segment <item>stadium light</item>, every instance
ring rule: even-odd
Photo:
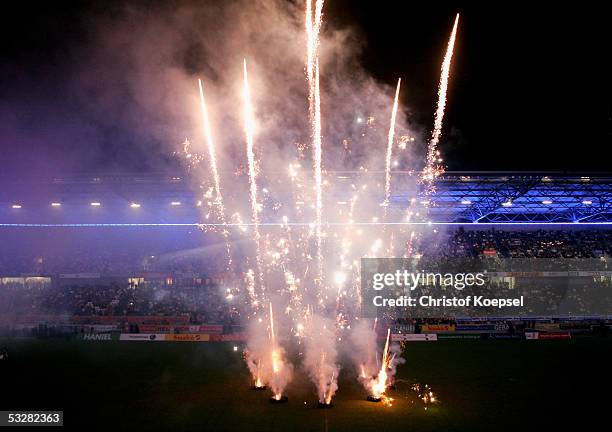
[[[553,201],[549,200],[544,200],[543,199],[542,204],[547,205],[549,205],[553,203]]]
[[[14,209],[20,209],[23,207],[19,204],[13,204],[11,207]]]
[[[469,200],[462,200],[461,203],[463,205],[469,205],[473,203]]]
[[[501,204],[504,207],[508,207],[512,206],[512,202],[510,201],[508,201]]]
[[[51,205],[53,207],[60,207],[61,205],[61,203],[59,202],[52,202]]]
[[[92,202],[91,201],[90,206],[94,207],[98,207],[102,205],[101,204],[100,202]]]
[[[180,206],[181,204],[181,202],[179,201],[172,201],[171,204],[173,206]]]
[[[131,208],[139,208],[142,206],[138,203],[132,202],[130,205]]]
[[[583,200],[582,203],[584,205],[591,205],[592,203],[592,201],[590,200]]]

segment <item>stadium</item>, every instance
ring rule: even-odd
[[[501,55],[489,39],[499,36],[500,46],[528,46],[543,32],[539,22],[524,39],[478,32],[493,14],[454,3],[414,9],[405,4],[394,19],[368,2],[279,1],[233,2],[182,1],[172,4],[114,0],[105,5],[66,5],[34,14],[39,29],[56,35],[48,41],[25,39],[6,52],[7,67],[0,70],[0,82],[6,82],[6,102],[0,101],[0,139],[6,155],[0,188],[0,426],[59,426],[77,430],[332,431],[446,431],[564,429],[604,420],[611,382],[607,361],[612,353],[612,179],[605,156],[594,143],[590,158],[556,148],[572,131],[571,126],[548,141],[540,107],[531,110],[518,101],[491,102],[487,107],[524,109],[526,138],[499,134],[500,125],[479,121],[488,114],[461,91],[490,98],[491,86],[470,75],[488,66],[468,46],[487,38],[488,56]],[[403,34],[415,36],[413,58],[399,62],[395,51]],[[37,68],[58,67],[69,79],[68,85],[51,73],[36,85]],[[382,38],[393,49],[373,58],[373,51]],[[421,18],[408,30],[401,16],[410,13]],[[435,59],[435,77],[422,58]],[[16,23],[31,12],[16,8]],[[56,30],[56,22],[67,22],[73,30]],[[473,164],[468,150],[484,155]],[[499,21],[513,26],[516,14]],[[540,66],[544,71],[553,60],[542,58]],[[598,146],[609,145],[610,130]],[[532,79],[524,78],[525,95]]]
[[[28,389],[12,395],[17,406],[31,403],[35,389],[35,406],[43,406],[48,400],[67,411],[81,406],[71,395],[78,394],[96,402],[95,415],[104,415],[106,422],[125,421],[117,405],[129,406],[131,421],[148,428],[178,424],[188,429],[202,426],[207,430],[231,430],[245,423],[266,429],[272,427],[263,414],[296,428],[317,429],[320,424],[309,416],[313,403],[306,381],[288,395],[301,403],[283,413],[250,390],[241,354],[246,342],[246,323],[227,287],[232,278],[223,272],[216,245],[202,246],[197,199],[189,186],[189,176],[153,176],[74,177],[5,186],[2,198],[2,243],[1,278],[3,327],[9,335],[7,366],[21,356],[26,363],[3,368],[3,381]],[[521,317],[445,319],[441,317],[419,320],[406,315],[386,324],[400,341],[402,334],[437,338],[436,343],[405,343],[407,363],[398,370],[390,415],[373,411],[367,404],[364,391],[351,382],[350,372],[340,377],[349,388],[338,393],[337,408],[361,412],[358,422],[373,421],[372,427],[402,427],[406,421],[424,428],[470,427],[476,419],[459,412],[466,409],[479,417],[491,415],[490,408],[501,395],[493,389],[499,375],[524,380],[522,364],[529,364],[531,378],[516,387],[505,381],[508,393],[527,402],[526,393],[546,404],[558,405],[570,397],[572,405],[581,401],[565,382],[585,379],[579,375],[555,383],[553,370],[561,371],[568,360],[576,363],[575,372],[583,374],[588,355],[603,356],[608,352],[608,335],[612,318],[609,305],[600,310],[589,302],[590,292],[582,291],[581,308],[575,315],[546,315]],[[453,256],[556,258],[605,258],[611,253],[612,233],[607,227],[612,181],[595,175],[561,176],[550,173],[446,173],[435,196],[434,216],[428,226],[430,238],[450,249]],[[482,377],[479,369],[467,363],[482,356],[511,356],[516,364],[500,360],[490,377]],[[595,289],[610,292],[611,273],[600,271]],[[476,387],[470,398],[459,398],[456,391],[465,379]],[[49,363],[42,377],[26,368],[28,363],[41,360]],[[70,386],[64,400],[48,392],[57,386]],[[351,420],[328,418],[331,428],[351,424]],[[440,365],[441,360],[454,363],[459,376]],[[426,383],[436,393],[432,403],[422,388]],[[398,190],[390,201],[399,202],[410,192]],[[85,424],[89,414],[73,418],[74,424]],[[115,384],[99,388],[108,373]],[[551,342],[530,342],[523,339],[536,336]],[[217,386],[232,385],[230,396]],[[241,408],[245,397],[254,412]],[[546,387],[546,400],[538,399]],[[35,336],[37,344],[25,342]],[[511,199],[512,207],[501,205]],[[23,191],[37,190],[36,196]],[[128,343],[142,340],[145,345]],[[543,384],[541,374],[549,376]]]

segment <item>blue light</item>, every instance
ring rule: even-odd
[[[356,222],[350,223],[332,222],[323,224],[329,226],[380,226],[384,225],[395,226],[505,226],[612,226],[612,222],[582,222],[576,221],[574,222]],[[74,227],[78,228],[82,227],[91,228],[116,227],[224,227],[238,227],[251,226],[254,224],[246,223],[240,224],[232,223],[228,224],[216,223],[65,223],[61,224],[39,223],[0,223],[0,228],[70,228]],[[280,227],[284,226],[309,227],[313,223],[305,222],[273,223],[272,222],[258,224],[262,227]]]

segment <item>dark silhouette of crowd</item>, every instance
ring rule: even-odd
[[[189,314],[193,322],[210,322],[229,323],[238,321],[237,299],[232,300],[223,284],[214,282],[202,283],[202,274],[209,274],[214,281],[223,272],[225,255],[203,257],[195,247],[189,254],[175,249],[163,254],[158,247],[153,253],[146,250],[146,245],[137,242],[129,247],[108,249],[92,247],[78,242],[78,253],[49,252],[49,247],[42,253],[30,244],[20,248],[12,242],[11,248],[0,249],[0,304],[0,313],[128,316],[127,315],[169,315]],[[503,258],[551,258],[557,260],[576,258],[595,258],[604,263],[612,251],[612,230],[577,229],[573,230],[482,230],[458,229],[428,238],[424,234],[418,248],[424,256],[478,258],[493,256]],[[544,309],[559,310],[561,301],[573,301],[584,312],[598,310],[600,304],[612,304],[612,298],[609,294],[610,282],[601,280],[585,285],[578,283],[564,288],[558,299],[549,297],[541,300],[550,304],[541,305]],[[56,281],[63,275],[73,273],[97,273],[101,282],[48,283],[15,281],[9,278],[27,275],[50,276]],[[183,281],[170,283],[163,277],[129,282],[138,272],[164,272],[174,281],[181,280],[180,275]],[[535,281],[534,290],[542,287],[543,281]],[[591,295],[593,288],[599,292],[595,297]],[[115,274],[115,279],[103,277]]]

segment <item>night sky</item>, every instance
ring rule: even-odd
[[[441,149],[450,170],[533,170],[610,171],[610,159],[604,156],[611,145],[610,34],[607,19],[610,15],[601,2],[578,2],[570,6],[557,2],[494,2],[330,0],[326,2],[325,17],[328,27],[350,27],[363,42],[362,64],[378,80],[393,87],[398,77],[403,79],[402,100],[410,107],[409,118],[427,129],[432,122],[439,69],[455,13],[462,14],[451,74],[450,87]],[[97,152],[79,164],[72,161],[57,165],[59,171],[78,171],[78,167],[97,171],[158,169],[160,165],[141,162],[142,143],[134,144],[136,138],[120,126],[89,119],[83,124],[79,102],[63,92],[64,82],[70,78],[71,67],[80,61],[74,55],[88,45],[90,21],[99,15],[108,17],[124,5],[117,1],[98,2],[78,1],[38,2],[21,1],[5,5],[0,21],[0,126],[18,123],[30,136],[40,133],[41,139],[22,139],[16,130],[0,135],[1,157],[4,173],[21,177],[33,174],[28,168],[36,155],[52,158],[73,147],[63,139],[44,136],[50,124],[65,123],[65,130],[78,129],[78,139],[84,146],[89,135]],[[83,133],[88,127],[96,133]]]

